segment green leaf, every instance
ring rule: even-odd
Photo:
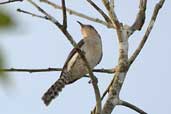
[[[10,77],[9,77],[7,73],[3,72],[0,71],[0,85],[4,87],[10,87],[11,85],[11,81],[12,81]],[[0,49],[0,69],[4,68],[5,60],[4,58],[6,57],[3,56],[2,49]]]
[[[8,12],[1,9],[3,8],[0,8],[0,9],[0,28],[5,28],[3,27],[7,28],[5,27],[10,27],[14,25],[14,22],[12,18]]]

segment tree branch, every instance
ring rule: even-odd
[[[127,30],[128,34],[128,36],[132,35],[136,30],[139,30],[140,31],[143,26],[145,22],[145,12],[146,10],[147,0],[140,0],[139,5],[139,12],[138,12],[135,20],[131,27],[127,25],[124,25],[124,29]]]
[[[127,39],[129,36],[126,29],[124,29],[117,19],[116,15],[115,14],[114,10],[112,10],[114,5],[113,4],[109,4],[110,6],[110,10],[108,11],[113,24],[117,25],[116,26],[117,33],[119,42],[119,61],[118,66],[116,71],[115,74],[112,85],[110,87],[108,96],[107,100],[104,105],[103,108],[102,113],[105,114],[111,114],[111,113],[113,109],[119,102],[119,94],[125,78],[130,65],[134,61],[136,57],[139,53],[143,47],[144,44],[147,38],[145,38],[142,42],[139,49],[137,49],[131,58],[129,62],[128,59],[128,43]],[[155,10],[150,22],[149,26],[147,30],[148,31],[151,31],[152,28],[156,18],[157,14],[159,10],[162,6],[164,2],[164,0],[161,0],[156,6],[154,10]],[[145,37],[148,37],[149,33],[149,32],[146,33],[148,34],[145,34]]]
[[[101,101],[102,101],[109,91],[110,87],[112,86],[113,80],[112,80],[105,91],[104,91],[102,96],[101,97]],[[94,113],[96,109],[96,108],[95,106],[91,114],[95,114]],[[115,68],[115,70],[116,70],[116,69]]]
[[[53,68],[39,69],[24,69],[18,68],[20,69],[15,68],[11,68],[7,69],[0,68],[0,72],[26,72],[30,73],[45,72],[51,72],[58,71],[62,71],[62,68]],[[111,74],[115,73],[115,69],[106,69],[100,68],[102,69],[95,69],[91,70],[94,72],[101,73],[106,73]]]
[[[102,111],[101,106],[101,99],[100,92],[99,88],[97,84],[97,82],[98,84],[97,79],[93,73],[91,68],[90,67],[88,62],[86,58],[83,53],[82,53],[80,49],[78,50],[76,51],[78,51],[80,55],[83,60],[84,61],[89,73],[90,77],[90,79],[91,79],[95,94],[96,100],[96,110],[95,114],[101,114],[101,109]]]
[[[102,0],[103,3],[105,7],[109,12],[110,9],[110,4],[108,0]]]
[[[122,40],[122,31],[121,33],[122,23],[121,25],[118,19],[114,10],[114,2],[115,1],[111,0],[109,4],[109,7],[108,12],[113,26],[115,26],[118,38],[119,42],[122,42],[123,38]],[[107,1],[108,0],[103,0],[103,1]],[[103,4],[105,5],[107,4]],[[110,1],[108,1],[108,2],[109,2]],[[106,6],[106,7],[107,7],[108,6]]]
[[[161,9],[165,1],[166,0],[160,0],[155,6],[153,13],[153,14],[150,21],[145,33],[143,37],[141,42],[140,43],[138,47],[134,52],[130,58],[129,61],[129,66],[132,64],[139,54],[144,46],[148,38],[149,34],[150,34],[152,29],[153,29],[153,26],[155,22],[160,9]]]
[[[48,20],[48,17],[47,16],[43,16],[29,12],[21,9],[17,9],[18,12],[23,13],[30,15],[34,17],[42,18],[43,19]]]
[[[23,2],[25,0],[7,0],[9,1],[1,2],[0,1],[0,5],[5,4],[16,2]]]
[[[134,23],[131,27],[131,28],[133,31],[137,30],[141,30],[142,27],[145,21],[145,14],[146,8],[147,0],[140,0],[139,7],[139,11],[136,17],[136,19]]]
[[[62,25],[52,16],[45,11],[34,2],[31,0],[26,0],[35,7],[42,13],[46,16],[48,20],[52,22],[56,25],[61,29],[62,29]],[[73,43],[74,43],[74,42],[73,41]],[[76,43],[75,44],[76,46]]]
[[[15,68],[3,69],[1,67],[0,72],[26,72],[31,73],[44,72],[49,72],[58,71],[62,71],[62,68],[54,68],[40,69],[19,69]]]
[[[126,101],[120,100],[118,104],[119,105],[121,105],[129,108],[141,114],[147,114],[147,113],[143,111],[143,110],[132,104]]]
[[[67,27],[67,16],[66,11],[65,0],[61,0],[62,4],[63,17],[63,26],[65,30]]]
[[[101,14],[108,24],[111,24],[111,20],[110,19],[103,11],[103,10],[98,7],[92,0],[87,0],[97,11]]]
[[[100,19],[91,17],[82,13],[76,11],[68,8],[66,8],[66,10],[70,15],[74,15],[88,20],[91,21],[104,25],[109,28],[110,28],[114,27],[112,25],[107,23],[104,21]],[[50,1],[46,0],[40,0],[40,2],[42,2],[46,3],[50,5],[56,9],[58,9],[62,10],[62,7]]]
[[[114,3],[115,5],[114,0],[110,0],[110,4],[112,5],[110,7],[113,11],[114,9]]]
[[[119,103],[119,97],[120,91],[124,82],[128,69],[128,39],[129,35],[128,30],[124,28],[124,27],[119,21],[116,15],[114,8],[114,0],[110,0],[110,2],[107,0],[103,0],[104,5],[109,5],[105,7],[107,9],[111,20],[113,25],[115,26],[118,38],[119,48],[119,54],[118,63],[114,77],[111,83],[107,89],[107,92],[105,93],[109,92],[108,95],[108,97],[103,107],[102,114],[111,114],[116,105]]]

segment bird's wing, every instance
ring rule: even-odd
[[[103,55],[103,50],[100,57],[100,58],[97,64],[99,64],[101,62]],[[98,35],[101,41],[101,37],[98,33]]]
[[[98,65],[100,63],[102,59],[103,54],[102,52],[99,60],[97,63]]]
[[[76,53],[78,51],[74,48],[73,48],[65,62],[65,63],[62,70],[61,75],[62,77],[62,75],[67,68],[69,62]],[[78,48],[81,48],[83,46],[84,42],[83,38],[82,41],[81,39],[77,45]]]

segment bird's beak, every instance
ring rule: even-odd
[[[83,24],[79,21],[77,21],[78,25],[79,23],[82,28],[84,25],[85,24]]]

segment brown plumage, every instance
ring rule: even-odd
[[[61,74],[60,78],[53,84],[43,96],[42,99],[46,105],[50,105],[49,104],[53,98],[54,99],[57,95],[58,97],[59,92],[63,90],[62,89],[66,86],[64,85],[69,84],[75,81],[76,80],[74,80],[69,76],[68,75],[66,69],[67,65],[69,61],[74,55],[76,53],[76,49],[74,48],[70,53],[65,63],[62,71]],[[81,48],[81,47],[84,43],[83,44],[83,40],[82,40],[78,43],[78,47]]]
[[[65,86],[66,85],[70,84],[79,79],[84,75],[88,73],[88,71],[85,65],[84,66],[84,62],[79,55],[76,50],[77,49],[73,49],[69,55],[65,63],[60,77],[48,90],[43,96],[42,99],[47,106],[51,102],[53,98],[54,99]],[[85,25],[79,22],[79,23],[81,26],[81,31],[84,39],[83,39],[78,43],[78,47],[85,53],[85,56],[91,68],[93,68],[101,61],[102,55],[102,45],[100,36],[94,28],[90,25]]]

